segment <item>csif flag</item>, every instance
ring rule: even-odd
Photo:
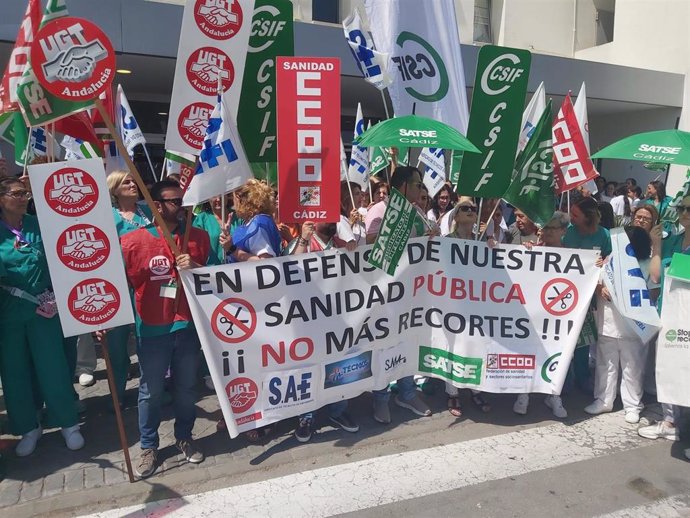
[[[576,117],[571,100],[570,93],[565,98],[553,124],[553,157],[557,194],[571,190],[598,176],[596,170],[591,160]]]
[[[363,191],[366,191],[369,181],[369,152],[367,148],[354,144],[352,146],[348,172],[349,181],[357,183]],[[354,137],[357,138],[364,132],[364,120],[361,105],[362,104],[358,103],[356,120],[354,132]]]
[[[142,131],[135,118],[121,85],[118,85],[117,92],[116,105],[117,121],[122,140],[131,158],[134,153],[134,148],[138,145],[145,145],[146,141]]]
[[[352,54],[365,80],[381,91],[391,84],[391,79],[387,71],[388,66],[389,56],[385,53],[377,52],[374,48],[373,40],[366,20],[357,7],[354,12],[343,21],[343,26],[346,38]]]
[[[208,125],[196,169],[194,175],[186,186],[183,201],[183,206],[191,206],[199,204],[216,196],[220,196],[239,188],[252,178],[252,173],[239,137],[238,131],[222,95],[219,95],[214,109],[208,120]]]
[[[553,102],[549,101],[538,122],[532,137],[516,163],[511,182],[503,197],[506,201],[522,211],[535,223],[542,226],[546,225],[552,217],[555,210],[554,195],[554,180],[553,173],[554,165],[552,160],[553,154],[551,126],[551,108]]]
[[[18,83],[29,63],[30,48],[41,19],[40,4],[40,0],[29,0],[25,14],[20,27],[19,31],[0,85],[0,113],[20,110],[17,101],[17,91]]]

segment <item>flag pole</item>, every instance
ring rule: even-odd
[[[27,170],[29,155],[30,144],[31,140],[30,135],[32,127],[28,127],[28,136],[26,146],[25,145],[24,157],[23,176],[27,177]]]
[[[488,225],[491,220],[492,222],[492,219],[501,202],[501,199],[498,199],[493,210],[492,211],[489,216],[486,223],[486,227],[483,232],[482,231],[477,239],[481,241],[485,234],[488,229]]]
[[[475,234],[475,240],[478,240],[480,231],[479,228],[481,224],[481,215],[483,204],[484,198],[480,198],[479,205],[477,213],[477,222],[476,224],[477,228]]]
[[[153,167],[149,153],[145,144],[141,144],[144,150],[144,153],[147,159],[154,181],[158,181],[162,180],[162,172],[160,178],[157,178],[156,173]]]
[[[180,255],[180,249],[170,233],[168,228],[157,209],[144,182],[130,157],[119,133],[115,127],[106,109],[101,100],[97,98],[94,101],[96,107],[109,130],[113,136],[117,149],[128,167],[129,171],[140,190],[153,215],[155,222],[158,226],[162,236],[170,247],[175,256]]]

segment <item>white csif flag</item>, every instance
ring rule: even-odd
[[[117,124],[119,128],[122,140],[130,156],[133,156],[134,148],[138,145],[145,145],[146,141],[142,132],[135,118],[121,85],[118,84],[115,111],[116,109]]]
[[[523,113],[521,129],[516,155],[517,156],[523,151],[536,128],[538,122],[546,107],[545,90],[544,83],[541,82]]]
[[[193,206],[220,195],[236,190],[253,177],[235,124],[222,96],[218,96],[216,105],[209,119],[205,137],[195,172],[184,194],[183,201],[183,206]]]
[[[584,81],[582,84],[576,100],[573,106],[575,115],[586,147],[588,152],[590,151],[589,130],[586,97],[586,89]],[[596,184],[594,180],[590,180],[584,184],[584,188],[590,191],[592,194],[596,194],[598,191]]]
[[[393,81],[388,88],[396,116],[415,114],[438,120],[453,127],[464,135],[467,131],[469,116],[466,87],[454,0],[423,1],[415,0],[365,0],[365,5],[375,46],[378,51],[389,55],[389,73]]]
[[[367,148],[353,144],[351,154],[348,171],[349,181],[357,183],[363,191],[366,191],[369,181],[369,153]],[[357,113],[354,134],[355,139],[364,132],[364,121],[361,103],[358,103]]]

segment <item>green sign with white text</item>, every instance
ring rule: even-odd
[[[277,158],[276,125],[276,56],[294,56],[293,13],[292,3],[288,0],[256,0],[251,28],[238,116],[238,127],[248,161],[252,164],[252,170],[256,176],[263,177],[275,184],[276,179],[275,174]]]
[[[494,46],[483,46],[479,53],[475,82],[473,91],[467,137],[482,153],[467,153],[463,158],[456,190],[462,195],[490,198],[502,197],[510,182],[520,133],[531,60],[531,53],[525,50]]]
[[[424,346],[419,346],[419,356],[418,371],[428,373],[449,381],[464,384],[480,385],[481,381],[481,376],[483,360],[480,358],[470,358],[457,355],[445,350],[441,349]]]
[[[400,259],[406,248],[416,218],[417,212],[413,205],[396,189],[392,187],[382,222],[368,260],[370,264],[385,271],[390,275],[394,274]]]

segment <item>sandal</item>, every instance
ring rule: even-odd
[[[462,408],[459,397],[448,397],[447,406],[449,413],[453,416],[457,418],[462,416]]]
[[[491,405],[487,403],[487,402],[483,397],[481,393],[471,393],[471,399],[474,405],[484,413],[487,413],[491,411]]]

